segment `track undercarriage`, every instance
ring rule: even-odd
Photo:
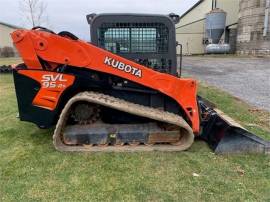
[[[54,144],[57,149],[61,151],[150,151],[154,150],[167,151],[181,151],[187,149],[192,145],[194,138],[192,130],[183,118],[177,115],[157,109],[140,105],[99,93],[91,92],[83,92],[85,93],[80,93],[69,100],[62,112],[58,121],[54,134]],[[124,124],[114,124],[104,123],[99,115],[100,108],[104,108],[105,107],[110,108],[149,119],[149,122],[144,123]],[[70,118],[77,121],[73,124],[68,124]],[[84,114],[88,115],[83,117],[82,108],[85,111],[89,110],[89,112]],[[75,117],[78,111],[80,111],[79,116]],[[85,103],[78,105],[76,107],[76,103]]]

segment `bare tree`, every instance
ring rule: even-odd
[[[33,27],[37,26],[41,26],[42,24],[46,23],[47,18],[46,14],[46,10],[47,6],[42,0],[21,0],[20,3],[20,8],[23,17],[27,22],[29,24]]]

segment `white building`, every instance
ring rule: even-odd
[[[204,52],[206,39],[205,28],[205,17],[208,12],[215,8],[219,8],[223,10],[227,13],[226,24],[226,34],[223,34],[223,40],[231,44],[232,50],[234,50],[236,45],[236,34],[237,36],[236,29],[238,20],[239,6],[239,0],[199,0],[193,7],[183,14],[180,18],[180,22],[176,26],[176,38],[179,43],[183,45],[183,54],[189,55],[190,54],[203,54]]]
[[[13,43],[11,39],[10,34],[11,33],[17,29],[19,29],[19,27],[12,25],[2,22],[0,22],[0,48],[7,47],[13,47]]]

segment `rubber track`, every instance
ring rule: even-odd
[[[136,104],[127,101],[103,94],[94,92],[83,92],[76,95],[69,100],[65,106],[61,113],[54,132],[53,138],[53,142],[56,149],[60,151],[83,151],[96,152],[100,151],[105,152],[137,151],[151,151],[155,150],[162,151],[180,151],[188,149],[194,141],[194,137],[193,132],[191,128],[188,124],[182,117],[175,114],[164,111],[157,109]],[[114,109],[147,118],[179,126],[180,131],[181,135],[181,142],[178,146],[172,145],[147,145],[131,146],[127,145],[123,146],[95,146],[81,145],[73,146],[65,145],[62,140],[62,134],[65,128],[66,122],[70,114],[70,110],[72,105],[79,101],[84,101],[97,104]]]

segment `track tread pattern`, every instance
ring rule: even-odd
[[[100,93],[95,92],[87,91],[78,94],[71,98],[67,103],[61,113],[56,126],[53,137],[53,142],[56,149],[60,151],[74,151],[103,152],[113,152],[136,151],[151,151],[155,150],[160,151],[182,151],[188,149],[192,144],[194,140],[194,136],[193,132],[191,128],[188,124],[182,117],[172,113],[157,109],[129,102],[124,100]],[[101,105],[107,107],[126,112],[135,115],[174,125],[178,126],[181,130],[182,138],[181,144],[176,146],[172,145],[145,145],[133,146],[132,145],[122,146],[93,147],[85,145],[71,146],[64,144],[62,140],[62,133],[65,128],[66,122],[69,116],[72,105],[79,101],[84,101]]]

